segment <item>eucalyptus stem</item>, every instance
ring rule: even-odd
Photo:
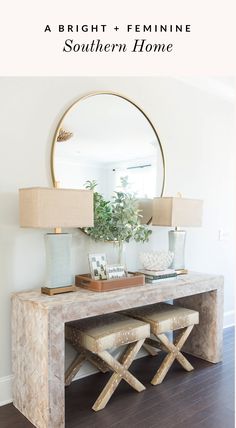
[[[96,191],[97,184],[95,180],[86,182],[86,188],[94,191],[94,226],[82,229],[95,241],[115,241],[119,243],[119,253],[122,254],[124,242],[129,242],[132,238],[137,242],[147,242],[152,231],[145,225],[141,225],[140,221],[142,216],[138,206],[138,201],[134,194],[124,191],[115,191],[111,200],[106,200],[101,194]],[[120,184],[127,185],[125,178],[122,179]]]

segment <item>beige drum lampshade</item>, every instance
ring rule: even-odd
[[[179,197],[163,197],[159,198],[153,198],[153,213],[152,224],[159,226],[166,226],[179,227],[183,226],[188,227],[196,227],[201,226],[202,222],[202,215],[203,201],[196,199],[191,199]]]
[[[20,227],[37,228],[54,228],[61,227],[68,228],[93,226],[93,192],[90,190],[65,189],[35,187],[33,188],[25,188],[19,190],[19,200],[20,222]]]
[[[142,198],[138,199],[138,209],[140,210],[140,214],[143,216],[140,219],[140,223],[145,225],[150,223],[152,216],[153,200],[148,198]]]

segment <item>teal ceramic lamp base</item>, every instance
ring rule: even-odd
[[[46,276],[45,287],[49,289],[53,289],[61,287],[69,287],[74,284],[74,279],[71,273],[71,249],[72,235],[68,233],[49,233],[45,235],[46,262]]]
[[[169,231],[169,251],[173,252],[174,253],[174,257],[171,266],[171,268],[177,270],[181,270],[185,269],[185,261],[184,259],[185,249],[186,231],[182,230],[173,230]]]

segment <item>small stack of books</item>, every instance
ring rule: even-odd
[[[159,271],[143,269],[141,270],[139,270],[139,272],[145,275],[145,282],[148,283],[156,283],[165,280],[173,279],[176,278],[177,274],[175,270],[173,269],[159,270]]]

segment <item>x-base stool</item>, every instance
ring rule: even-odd
[[[66,324],[66,338],[79,353],[66,372],[65,377],[65,384],[69,385],[85,360],[89,360],[98,367],[101,371],[112,370],[113,374],[97,399],[93,406],[93,410],[97,411],[104,408],[121,381],[123,379],[139,393],[145,389],[144,385],[135,378],[128,370],[136,355],[142,346],[144,342],[150,335],[150,324],[128,317],[122,314],[114,313],[85,319]],[[121,357],[117,361],[108,351],[123,345],[127,345]]]
[[[175,359],[180,363],[185,370],[190,371],[194,369],[185,356],[181,353],[181,349],[189,336],[195,324],[199,324],[199,313],[196,311],[165,303],[159,303],[129,310],[122,312],[126,315],[150,324],[151,332],[154,336],[155,340],[148,338],[145,340],[144,347],[152,356],[157,354],[153,352],[153,348],[164,350],[167,354],[163,362],[150,382],[154,385],[160,384],[162,382]],[[168,332],[174,332],[177,330],[181,330],[177,336],[176,334],[173,342],[169,340],[166,334]]]

